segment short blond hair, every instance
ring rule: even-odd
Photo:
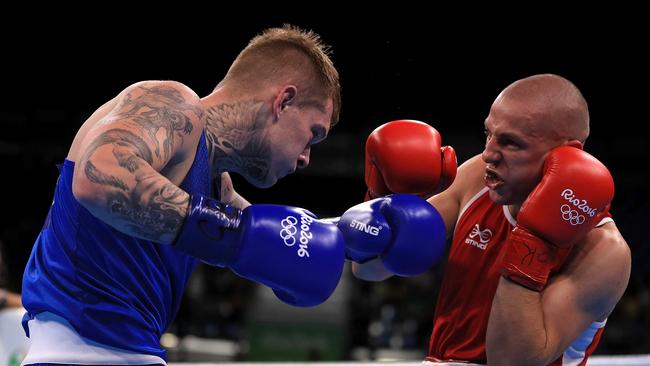
[[[332,99],[333,109],[331,125],[337,124],[339,116],[341,101],[339,75],[330,58],[330,48],[321,41],[320,36],[312,31],[307,31],[291,25],[286,24],[279,28],[271,28],[254,37],[235,59],[228,72],[219,85],[228,84],[244,92],[287,81],[295,82],[302,92],[297,98],[296,103],[312,103],[316,100]]]

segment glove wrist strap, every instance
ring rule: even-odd
[[[562,263],[564,256],[560,255],[560,249],[546,241],[534,235],[524,228],[516,227],[510,234],[506,244],[505,253],[502,259],[502,264],[501,275],[507,279],[531,290],[540,292],[545,287],[551,272]]]
[[[232,263],[235,255],[237,241],[232,239],[241,223],[242,211],[238,209],[207,197],[196,195],[191,198],[190,206],[185,221],[178,236],[173,244],[176,249],[200,259],[209,264],[221,266],[227,266]]]

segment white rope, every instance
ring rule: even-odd
[[[303,366],[358,366],[388,364],[391,366],[422,366],[422,361],[410,361],[406,362],[392,362],[388,363],[382,362],[257,362],[253,363],[249,362],[219,363],[169,363],[168,366]],[[607,356],[605,355],[591,356],[587,362],[587,366],[617,366],[621,365],[632,366],[650,366],[650,354],[648,355]],[[429,363],[429,365],[437,365],[434,363]]]

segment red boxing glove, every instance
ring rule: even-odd
[[[444,190],[452,183],[456,175],[457,164],[455,151],[451,146],[441,146],[441,136],[434,128],[425,123],[413,120],[398,120],[386,123],[374,130],[369,136],[366,142],[365,159],[365,181],[368,188],[366,200],[387,195],[393,193],[409,193],[426,197]]]
[[[601,213],[607,208],[614,195],[614,185],[612,176],[606,167],[599,161],[588,153],[573,147],[564,146],[553,149],[548,155],[544,164],[544,175],[541,181],[524,202],[517,217],[517,225],[509,236],[503,257],[501,274],[508,279],[534,291],[540,291],[546,286],[550,273],[559,268],[569,252],[573,244],[585,236],[602,218]]]

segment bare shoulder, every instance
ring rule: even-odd
[[[612,310],[623,294],[629,281],[631,266],[631,250],[614,223],[609,223],[592,229],[582,241],[578,243],[567,263],[566,272],[576,281],[576,287],[584,289],[583,299],[585,308],[600,318],[605,318]]]
[[[175,81],[142,81],[128,86],[110,101],[97,109],[84,123],[77,133],[69,151],[68,158],[76,162],[83,162],[96,154],[104,154],[108,151],[102,146],[111,145],[137,150],[139,156],[156,170],[170,177],[182,175],[182,170],[189,167],[204,128],[203,108],[200,99],[196,93],[183,84]]]
[[[198,95],[188,87],[181,83],[174,81],[141,81],[133,84],[125,88],[110,100],[98,108],[83,124],[77,133],[69,152],[68,156],[70,160],[76,161],[79,156],[82,142],[89,133],[91,138],[113,125],[120,125],[120,128],[129,129],[123,122],[128,119],[135,117],[144,124],[151,125],[150,121],[157,120],[157,124],[153,123],[154,127],[181,129],[184,135],[194,136],[197,142],[199,133],[204,127],[203,123],[203,110]],[[161,116],[168,116],[171,118],[158,118]]]
[[[484,181],[485,171],[485,164],[481,157],[480,153],[469,159],[459,167],[457,180],[459,181],[458,194],[460,198],[461,207],[476,194],[480,190],[485,187]]]
[[[200,135],[204,128],[204,111],[199,97],[192,89],[180,82],[168,80],[161,81],[156,80],[152,81],[142,81],[131,85],[126,88],[118,95],[116,104],[104,121],[123,120],[130,120],[139,124],[141,129],[152,135],[162,129],[167,133],[186,137],[187,141],[180,146],[178,151],[193,155]]]
[[[616,272],[624,273],[630,270],[631,254],[630,248],[613,221],[600,226],[593,228],[586,236],[580,244],[578,253],[586,259],[598,260],[598,263],[607,264],[608,268]]]
[[[485,165],[480,156],[476,155],[465,162],[458,168],[457,176],[451,186],[443,192],[432,197],[428,200],[438,211],[444,219],[448,234],[452,233],[460,211],[467,201],[472,197],[484,186],[483,179],[485,172]]]
[[[202,120],[203,114],[203,110],[200,98],[192,89],[182,83],[175,81],[167,80],[161,81],[156,80],[152,81],[143,81],[132,84],[126,88],[118,95],[116,108],[111,112],[120,113],[124,113],[125,109],[130,110],[135,112],[135,108],[143,108],[154,109],[157,107],[163,107],[167,109],[174,109],[183,113],[187,113],[187,117],[198,123]]]
[[[125,88],[119,95],[124,95],[139,90],[143,91],[148,90],[153,90],[162,95],[166,95],[170,98],[181,98],[185,101],[190,101],[194,98],[197,102],[201,100],[198,95],[190,88],[186,85],[180,82],[171,80],[147,80],[134,83]]]

